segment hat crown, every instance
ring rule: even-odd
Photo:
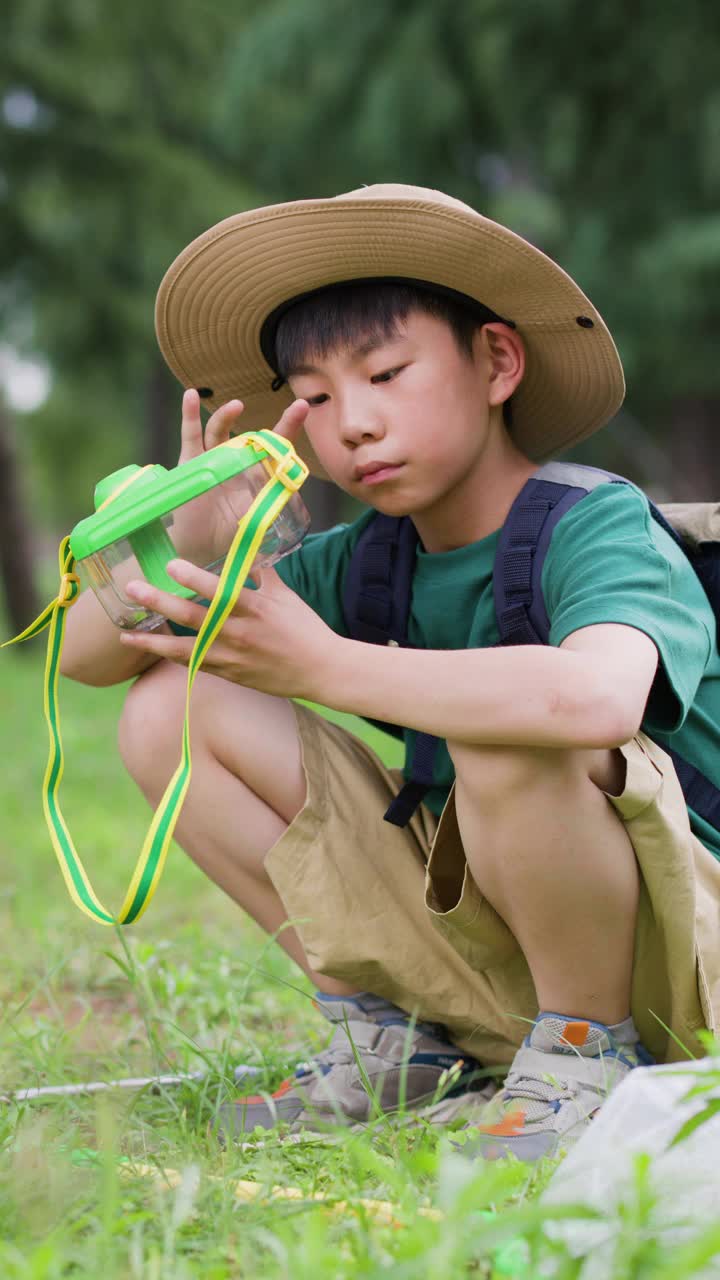
[[[386,183],[368,185],[337,196],[335,200],[354,199],[393,200],[429,204],[479,216],[472,207],[457,199],[437,190],[418,186],[396,183]]]

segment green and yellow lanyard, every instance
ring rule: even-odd
[[[164,793],[148,831],[126,896],[118,916],[112,915],[97,898],[75,848],[60,807],[58,795],[64,768],[58,700],[58,681],[67,610],[79,596],[80,586],[69,536],[64,538],[59,547],[60,588],[57,596],[27,629],[0,647],[27,641],[49,627],[44,687],[44,711],[49,733],[49,753],[43,784],[43,807],[52,843],[71,898],[82,911],[104,925],[129,924],[139,919],[147,908],[159,884],[172,836],[190,781],[192,768],[189,723],[190,697],[197,672],[235,604],[267,530],[309,474],[306,466],[296,455],[291,445],[273,432],[261,430],[229,442],[253,445],[270,478],[239,522],[214,594],[199,631],[189,660],[181,760]]]

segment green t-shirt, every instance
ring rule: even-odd
[[[650,515],[646,497],[632,485],[599,485],[561,518],[553,533],[543,569],[543,594],[551,625],[549,643],[559,646],[570,633],[596,623],[621,623],[635,627],[651,637],[660,653],[660,664],[642,727],[663,746],[671,739],[673,748],[720,787],[720,659],[715,641],[715,622],[708,600],[682,551]],[[408,636],[411,645],[435,650],[489,647],[498,642],[492,585],[493,567],[499,535],[498,530],[482,540],[449,552],[432,554],[418,547],[413,584]],[[278,573],[337,633],[347,635],[342,609],[343,579],[355,544],[374,512],[368,512],[354,522],[307,538],[300,549],[278,563]],[[433,786],[425,801],[435,813],[441,812],[455,773],[445,743],[441,741],[436,757]],[[720,860],[720,834],[690,810],[692,829]],[[416,733],[405,729],[407,759],[411,758]]]

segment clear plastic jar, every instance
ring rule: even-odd
[[[123,630],[153,630],[167,620],[164,616],[141,607],[127,596],[126,589],[130,581],[145,579],[160,589],[185,598],[198,599],[197,594],[179,585],[166,572],[167,563],[174,558],[186,559],[219,576],[240,521],[257,495],[267,483],[269,475],[260,462],[178,507],[173,511],[77,562],[77,567],[83,582],[92,587],[112,621]],[[253,563],[255,568],[272,565],[299,546],[308,531],[311,518],[298,492],[294,493],[266,533]]]

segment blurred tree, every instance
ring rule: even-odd
[[[179,392],[156,354],[151,305],[158,280],[177,251],[210,223],[248,204],[340,191],[367,182],[397,180],[442,187],[511,225],[554,255],[587,288],[616,333],[630,378],[629,410],[589,446],[594,456],[644,480],[664,475],[678,497],[713,484],[708,461],[717,411],[720,371],[712,357],[719,278],[720,90],[716,87],[715,54],[720,16],[702,0],[688,0],[680,16],[670,0],[634,8],[632,22],[618,0],[590,13],[575,0],[508,6],[498,0],[414,1],[251,0],[229,7],[221,0],[160,0],[150,9],[138,0],[111,9],[96,0],[6,0],[0,60],[0,321],[13,347],[43,353],[55,373],[53,394],[41,409],[19,419],[18,450],[49,523],[62,530],[87,511],[95,478],[130,459],[174,460]],[[337,493],[318,484],[311,505],[328,522],[338,518]]]
[[[290,0],[270,0],[242,37],[229,48],[216,106],[217,139],[235,161],[249,166],[261,188],[277,199],[328,195],[370,182],[400,181],[429,185],[449,184],[461,198],[485,198],[489,184],[481,159],[499,148],[497,98],[504,88],[497,50],[506,43],[513,16],[492,0],[459,0],[451,7],[438,6],[433,0],[416,0],[411,4],[369,0],[361,6],[347,0],[307,0],[299,7]],[[232,120],[253,120],[252,129],[231,130]]]
[[[508,56],[523,72],[514,85],[513,136],[526,155],[534,155],[533,172],[561,208],[564,224],[554,244],[568,270],[577,272],[594,298],[598,297],[622,349],[630,388],[629,403],[637,417],[657,424],[656,442],[672,456],[677,497],[717,497],[713,464],[720,407],[720,368],[714,354],[720,317],[720,89],[717,52],[720,40],[720,10],[702,0],[686,0],[681,11],[668,0],[658,4],[643,0],[630,12],[617,3],[589,9],[577,0],[547,0],[542,6],[522,5],[515,10]]]
[[[157,0],[150,10],[139,0],[111,9],[96,0],[72,0],[59,8],[48,0],[8,0],[4,12],[4,40],[0,54],[0,94],[4,127],[0,180],[0,318],[10,341],[19,350],[43,352],[55,374],[53,394],[37,412],[23,417],[26,439],[20,441],[21,452],[40,488],[48,521],[64,530],[88,510],[95,478],[132,459],[173,465],[177,456],[180,394],[157,350],[153,327],[153,301],[158,282],[175,254],[208,225],[257,200],[253,183],[238,180],[238,170],[214,141],[208,125],[221,54],[230,36],[238,39],[257,11],[256,0],[230,7],[217,0]]]
[[[178,449],[180,393],[158,354],[153,332],[152,305],[157,282],[174,254],[204,226],[251,199],[224,161],[220,162],[207,136],[207,83],[211,83],[216,55],[230,27],[237,33],[241,21],[218,0],[204,0],[202,23],[190,0],[160,0],[149,9],[137,1],[113,7],[86,0],[72,0],[59,8],[45,0],[11,0],[4,8],[4,38],[0,55],[3,125],[0,214],[0,318],[9,342],[24,352],[41,351],[54,372],[54,389],[47,404],[21,420],[26,430],[19,449],[33,476],[43,478],[39,491],[46,521],[65,532],[88,509],[97,476],[132,459],[175,464]],[[18,497],[22,490],[17,475],[9,485]]]
[[[579,0],[546,0],[541,4],[505,5],[496,0],[457,0],[451,7],[424,0],[409,5],[377,0],[307,0],[300,8],[289,0],[271,0],[229,53],[217,110],[217,133],[233,160],[255,173],[262,187],[280,198],[330,194],[366,183],[393,180],[440,187],[509,224],[557,258],[587,289],[617,336],[630,381],[629,408],[597,447],[627,457],[641,479],[651,478],[660,454],[647,448],[649,423],[660,447],[672,451],[677,496],[712,496],[712,456],[720,396],[720,366],[713,355],[720,308],[720,89],[717,72],[720,12],[703,0],[687,0],[680,13],[672,0],[628,8],[618,0],[590,9]],[[230,130],[231,120],[253,119],[254,129]]]
[[[10,635],[18,634],[38,615],[39,608],[32,570],[32,530],[22,498],[23,491],[11,426],[2,397],[0,395],[0,581],[2,585]],[[20,645],[17,652],[25,652],[25,646]]]

